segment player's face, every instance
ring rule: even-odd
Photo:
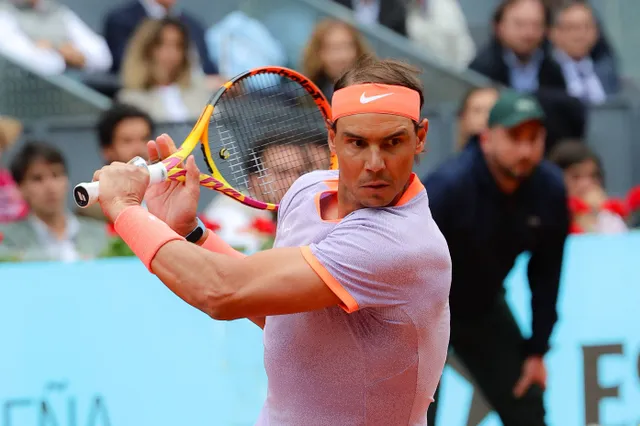
[[[108,164],[115,161],[126,162],[137,156],[147,159],[148,156],[147,143],[151,138],[151,129],[147,121],[142,118],[136,117],[125,119],[119,122],[114,130],[112,144],[108,147],[103,149],[103,157]]]
[[[427,130],[427,121],[423,120],[422,127],[416,132],[415,125],[410,119],[394,115],[372,114],[360,114],[339,118],[335,130],[329,133],[329,142],[337,155],[340,166],[340,190],[347,201],[355,205],[355,208],[366,207],[380,207],[390,205],[398,200],[406,188],[412,171],[415,156],[423,151]]]
[[[530,176],[543,158],[546,132],[541,122],[535,121],[528,121],[512,128],[498,127],[490,129],[484,134],[482,147],[487,158],[502,175],[507,178],[520,181]]]
[[[68,191],[69,184],[67,175],[63,164],[50,164],[42,160],[38,160],[29,165],[24,178],[20,185],[20,190],[23,197],[35,214],[40,217],[53,217],[60,214],[64,214],[65,209],[66,195]]]
[[[262,155],[261,172],[250,174],[250,192],[256,199],[267,202],[274,203],[279,203],[282,198],[290,187],[300,176],[306,172],[306,163],[304,154],[301,147],[292,145],[279,145],[267,148]]]

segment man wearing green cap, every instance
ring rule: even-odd
[[[451,322],[451,349],[465,366],[505,426],[544,426],[543,392],[546,382],[546,371],[543,358],[549,348],[548,341],[557,318],[556,306],[564,246],[569,226],[567,200],[561,171],[543,158],[546,133],[542,109],[533,97],[511,91],[503,91],[490,113],[487,130],[474,140],[456,157],[443,165],[425,180],[433,217],[447,240],[453,262],[453,279],[450,296]],[[528,278],[532,296],[532,335],[528,340],[524,338],[504,298],[503,281],[512,268],[517,257],[524,252],[531,252],[528,268]],[[434,426],[435,404],[431,404],[428,423]]]

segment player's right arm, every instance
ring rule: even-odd
[[[423,283],[425,267],[432,276],[430,293],[434,302],[446,303],[451,273],[451,263],[443,241],[434,237],[431,243],[418,247],[407,243],[405,234],[390,232],[388,227],[375,226],[369,219],[354,215],[344,220],[321,242],[307,247],[274,248],[240,259],[208,252],[197,246],[183,241],[170,241],[160,248],[151,264],[151,269],[167,287],[188,303],[216,319],[226,320],[298,313],[339,305],[348,312],[370,307],[379,307],[409,303],[415,295],[410,283]]]

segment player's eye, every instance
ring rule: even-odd
[[[394,147],[401,144],[402,143],[402,139],[400,138],[394,138],[390,140],[389,143],[390,146]]]
[[[354,139],[349,142],[354,146],[358,148],[361,148],[365,146],[365,142],[363,140],[359,139]]]

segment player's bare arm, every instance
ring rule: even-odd
[[[311,267],[304,258],[300,248],[280,248],[268,250],[241,259],[210,252],[190,243],[182,241],[171,241],[160,248],[151,264],[152,270],[168,288],[185,301],[215,319],[222,320],[261,317],[310,311],[339,304],[340,300]]]

